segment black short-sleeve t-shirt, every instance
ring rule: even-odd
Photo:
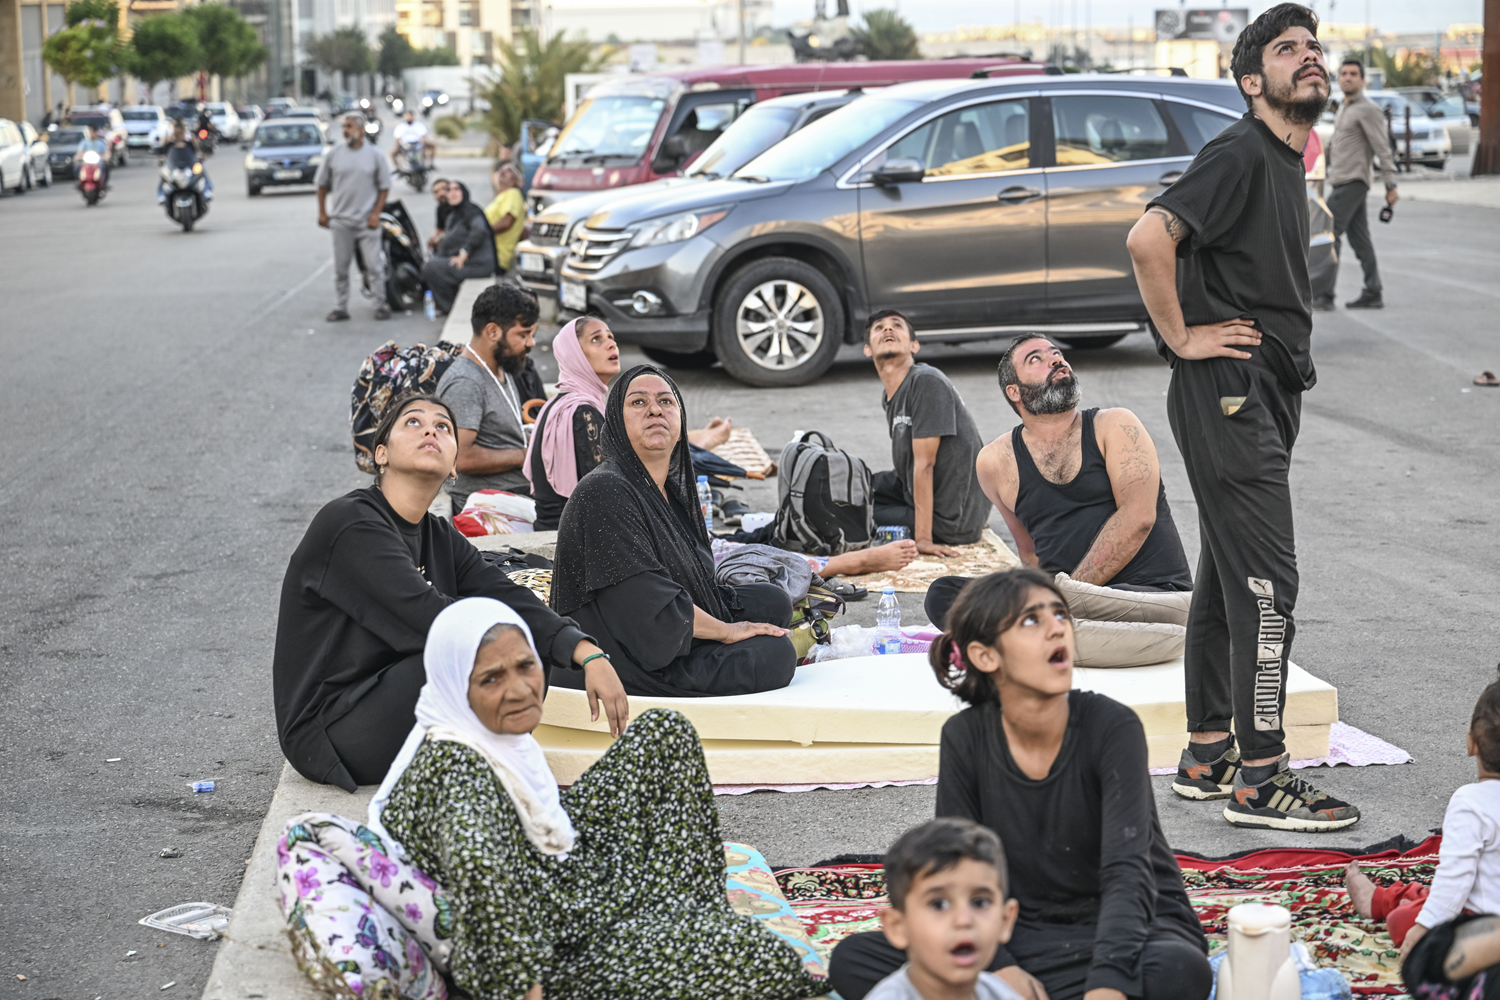
[[[984,443],[956,388],[941,371],[926,364],[914,364],[895,394],[888,401],[882,396],[892,443],[892,459],[898,477],[903,485],[906,503],[914,507],[914,458],[912,439],[941,437],[933,477],[933,539],[941,544],[967,544],[978,540],[986,523],[991,505],[978,482],[975,461]]]
[[[1190,236],[1179,243],[1179,295],[1186,325],[1193,326],[1249,317],[1264,336],[1261,357],[1289,390],[1309,388],[1317,381],[1309,347],[1312,328],[1311,293],[1307,254],[1310,233],[1303,155],[1274,134],[1264,122],[1249,112],[1205,145],[1179,179],[1149,204],[1171,210],[1190,229]],[[1158,336],[1158,349],[1169,361],[1176,359]]]

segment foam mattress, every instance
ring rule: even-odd
[[[692,721],[704,741],[751,741],[812,747],[820,744],[931,745],[939,743],[941,727],[963,705],[937,683],[923,653],[843,659],[799,667],[792,684],[783,689],[751,695],[702,698],[630,698],[632,715],[656,707],[676,709]],[[1157,665],[1119,669],[1074,668],[1074,688],[1096,691],[1131,706],[1141,718],[1148,738],[1169,737],[1179,749],[1186,727],[1182,660]],[[1287,728],[1321,727],[1325,753],[1328,726],[1338,719],[1337,691],[1330,685],[1294,665],[1290,666],[1285,721]],[[584,691],[552,687],[547,696],[542,723],[548,728],[607,733],[607,720],[591,721]],[[1296,759],[1322,755],[1293,752]]]

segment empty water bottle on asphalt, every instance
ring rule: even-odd
[[[711,535],[713,530],[712,495],[707,475],[698,475],[697,480],[697,489],[700,506],[706,529]]]
[[[436,319],[436,309],[433,294],[431,290],[427,290],[424,294],[424,313],[427,320],[431,321]]]
[[[901,611],[892,586],[884,586],[876,614],[876,637],[873,651],[878,655],[898,654],[902,652],[902,636],[900,628]]]

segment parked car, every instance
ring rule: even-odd
[[[793,93],[878,87],[914,80],[1041,73],[1046,66],[1008,56],[985,59],[970,58],[916,61],[806,63],[786,66],[718,66],[612,80],[594,86],[563,128],[531,187],[530,202],[533,212],[578,194],[644,183],[678,173],[696,153],[704,149],[748,107],[761,100]]]
[[[721,178],[729,175],[785,137],[858,98],[861,90],[798,94],[769,99],[751,106],[693,161],[682,176],[673,176],[625,189],[613,188],[556,202],[531,221],[530,234],[517,245],[517,273],[522,284],[536,292],[554,297],[558,291],[558,276],[575,228],[597,211],[618,200],[649,195],[672,186]]]
[[[232,105],[224,102],[208,102],[206,106],[210,114],[210,119],[224,142],[241,142],[241,125],[239,117]]]
[[[0,194],[9,189],[19,194],[29,190],[32,185],[28,144],[19,125],[8,119],[0,119]]]
[[[264,107],[264,117],[267,118],[284,116],[286,111],[299,106],[297,100],[292,97],[276,97],[268,99]]]
[[[1421,107],[1395,91],[1366,91],[1366,96],[1381,106],[1390,122],[1395,154],[1399,161],[1406,153],[1406,111],[1410,109],[1411,141],[1411,161],[1439,170],[1445,167],[1453,145],[1443,124],[1428,117]]]
[[[235,110],[240,120],[240,132],[239,141],[243,144],[247,144],[252,141],[259,123],[265,116],[261,108],[257,105],[238,106]]]
[[[1244,115],[1244,103],[1233,82],[1100,75],[910,82],[869,95],[786,138],[725,179],[677,186],[611,203],[577,229],[561,274],[560,299],[569,310],[596,309],[621,341],[648,347],[655,358],[693,363],[710,350],[733,376],[752,385],[779,386],[809,383],[828,368],[842,343],[857,343],[863,318],[876,308],[895,307],[909,315],[924,341],[963,341],[1037,331],[1076,347],[1102,347],[1147,328],[1148,316],[1137,289],[1125,237],[1151,198],[1178,178],[1207,140]]]
[[[324,130],[319,123],[303,118],[279,118],[261,123],[256,131],[255,138],[245,159],[247,191],[251,197],[259,195],[264,187],[312,183],[327,147]]]
[[[46,133],[42,133],[28,121],[23,120],[18,123],[27,147],[31,183],[46,187],[51,185],[53,178],[50,161],[50,147]]]
[[[73,178],[75,173],[75,157],[79,147],[85,137],[83,128],[77,128],[60,126],[48,132],[47,139],[49,150],[49,162],[53,177]]]
[[[162,107],[154,105],[138,105],[123,109],[121,113],[127,134],[127,145],[129,149],[143,149],[149,151],[162,145],[170,139],[172,128],[172,122]]]
[[[1421,109],[1429,119],[1441,125],[1447,132],[1451,145],[1451,155],[1468,155],[1472,146],[1474,129],[1472,125],[1462,95],[1455,93],[1445,93],[1434,87],[1407,87],[1393,89]]]
[[[276,117],[284,118],[310,119],[322,123],[327,123],[330,116],[319,107],[303,107],[299,106],[289,108],[278,113]]]
[[[102,105],[74,108],[65,115],[62,125],[79,127],[89,126],[94,128],[99,138],[107,142],[111,165],[128,166],[128,133],[125,127],[123,115],[118,109]]]

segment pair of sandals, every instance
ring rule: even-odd
[[[1490,371],[1485,371],[1473,379],[1473,384],[1478,386],[1493,387],[1500,387],[1500,377],[1497,377],[1495,373]]]

